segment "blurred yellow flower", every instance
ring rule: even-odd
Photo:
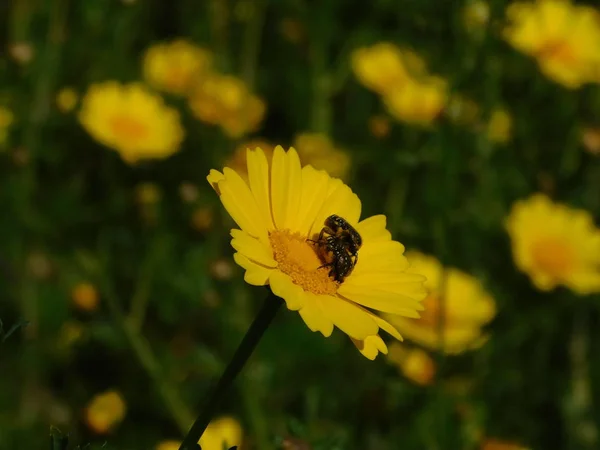
[[[207,123],[220,126],[229,137],[238,138],[252,131],[256,130],[262,121],[265,113],[266,107],[262,100],[250,92],[243,81],[233,76],[213,74],[197,85],[189,99],[189,105],[192,112],[198,119]]]
[[[554,203],[544,194],[535,194],[527,199],[516,202],[506,222],[507,230],[511,238],[513,254],[516,266],[530,277],[537,288],[543,291],[549,291],[562,284],[580,295],[600,292],[600,230],[595,226],[591,215],[585,210],[571,208],[565,205]]]
[[[135,186],[135,196],[138,203],[142,205],[152,205],[157,203],[161,200],[162,192],[160,188],[156,183],[148,182],[144,182],[139,184]]]
[[[234,446],[242,446],[243,432],[240,423],[233,417],[225,416],[212,420],[198,442],[203,450],[219,450],[228,449]],[[178,450],[182,442],[171,440],[160,442],[156,447],[156,450]]]
[[[468,2],[463,11],[463,21],[467,30],[471,32],[476,32],[481,30],[488,24],[490,17],[490,6],[486,1],[478,0]]]
[[[159,90],[178,95],[185,95],[189,93],[192,87],[212,70],[212,54],[207,50],[199,47],[187,41],[179,39],[169,43],[158,44],[150,47],[145,53],[143,61],[143,71],[145,79],[149,84]]]
[[[134,163],[143,159],[163,159],[178,151],[185,132],[180,124],[179,112],[166,106],[161,98],[147,90],[144,86],[138,83],[123,85],[112,81],[91,85],[83,99],[79,120],[86,130],[99,142],[119,152],[123,160],[129,163]]]
[[[156,447],[155,450],[179,450],[181,443],[180,441],[172,440],[161,441]]]
[[[396,366],[404,376],[416,384],[423,386],[429,385],[434,381],[436,370],[436,366],[434,361],[428,353],[421,349],[417,348],[410,348],[395,342],[390,345],[388,357],[388,361]]]
[[[198,199],[199,195],[198,189],[196,185],[192,183],[188,182],[182,182],[179,187],[179,194],[183,202],[190,204],[194,203]]]
[[[78,94],[74,89],[69,87],[65,87],[58,92],[56,96],[56,104],[59,110],[63,113],[67,113],[72,111],[76,107],[78,100]]]
[[[487,126],[487,136],[490,141],[498,143],[505,143],[509,141],[512,135],[512,126],[513,124],[511,115],[505,109],[495,109],[492,113]]]
[[[566,0],[538,0],[532,3],[518,2],[508,6],[507,15],[510,23],[505,30],[505,37],[509,43],[522,52],[536,58],[542,72],[548,77],[568,88],[579,88],[583,83],[600,82],[600,21],[598,11],[589,6],[576,5]]]
[[[87,282],[81,282],[73,287],[71,295],[73,304],[78,309],[89,312],[94,311],[97,309],[99,302],[99,296],[95,286]]]
[[[324,170],[334,177],[344,179],[347,177],[350,167],[350,156],[344,151],[335,147],[330,138],[326,135],[319,133],[301,133],[296,136],[294,142],[294,146],[298,153],[300,158],[305,165],[311,164],[315,169]]]
[[[192,227],[197,231],[201,232],[205,232],[209,230],[212,226],[214,222],[214,214],[212,208],[203,206],[194,210],[192,214],[191,221]]]
[[[596,127],[587,127],[582,130],[581,138],[584,149],[589,153],[596,156],[600,155],[600,128]]]
[[[411,79],[406,81],[400,88],[390,91],[385,95],[384,100],[391,115],[398,120],[412,124],[427,125],[436,119],[442,111],[447,101],[447,83],[442,79],[438,77],[429,77],[421,80]]]
[[[417,54],[409,50],[400,48],[390,42],[380,42],[368,47],[362,47],[355,50],[351,57],[351,64],[354,74],[364,86],[382,95],[401,86],[413,75],[422,75],[425,71],[425,63]]]
[[[382,139],[388,136],[391,128],[390,124],[390,120],[386,116],[382,115],[375,115],[370,118],[368,122],[369,131],[374,137],[378,139]]]
[[[448,354],[459,354],[482,345],[486,339],[481,329],[494,317],[496,312],[494,299],[487,293],[477,279],[455,268],[443,268],[438,259],[415,252],[407,252],[407,258],[412,262],[408,272],[424,275],[427,279],[425,286],[429,294],[423,302],[425,310],[417,320],[400,317],[390,317],[384,314],[384,318],[389,319],[392,324],[398,328],[403,335],[418,344],[432,350],[441,350]],[[443,326],[443,340],[440,339],[440,319]],[[443,283],[444,291],[440,292]]]
[[[219,196],[226,209],[240,228],[231,230],[234,259],[245,271],[245,281],[252,285],[269,285],[274,294],[285,300],[288,309],[297,311],[311,331],[319,331],[328,338],[333,331],[334,325],[355,340],[361,341],[378,334],[380,327],[400,340],[398,330],[366,308],[409,317],[419,317],[417,311],[422,309],[420,301],[425,295],[422,275],[407,273],[408,262],[403,255],[404,247],[398,242],[392,240],[390,232],[386,230],[386,216],[379,215],[360,221],[361,203],[358,197],[340,180],[310,166],[302,167],[297,152],[292,148],[287,152],[277,145],[270,165],[262,149],[247,150],[249,185],[245,182],[238,173],[227,167],[221,172],[212,169],[207,179]],[[349,275],[336,281],[324,263],[331,263],[331,257],[323,254],[309,239],[316,239],[324,226],[325,219],[333,214],[339,215],[355,228],[362,238],[360,257]]]
[[[485,439],[481,446],[480,450],[529,450],[529,448],[513,442],[502,441],[495,439]]]
[[[87,406],[85,412],[85,420],[90,429],[99,434],[106,434],[119,423],[124,419],[126,411],[126,406],[124,401],[118,392],[112,390],[101,394],[96,395]]]

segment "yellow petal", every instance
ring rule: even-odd
[[[416,312],[424,309],[421,303],[414,299],[397,292],[386,291],[366,286],[349,286],[344,282],[338,291],[338,294],[356,303],[375,310],[409,317],[418,318],[419,314]]]
[[[225,179],[219,182],[218,185],[221,191],[221,200],[224,206],[230,215],[241,229],[249,234],[262,240],[268,242],[267,228],[257,206],[253,196],[248,187],[238,174],[229,168],[224,168]]]
[[[298,310],[304,307],[306,298],[304,290],[299,286],[293,283],[289,276],[277,270],[275,270],[270,277],[270,285],[274,294],[283,299],[290,310]]]
[[[353,226],[357,225],[361,211],[361,203],[359,198],[351,190],[348,186],[340,182],[336,189],[326,198],[318,213],[316,214],[315,219],[308,236],[312,236],[320,232],[327,217],[333,214],[337,214],[345,219]]]
[[[361,341],[357,340],[351,338],[351,339],[357,348],[367,359],[371,360],[375,360],[377,356],[380,352],[384,354],[388,354],[388,349],[385,343],[378,334],[373,336],[368,336],[365,340]]]
[[[297,220],[295,226],[291,231],[296,231],[305,236],[309,236],[309,232],[315,220],[315,218],[323,203],[325,198],[323,193],[327,188],[330,178],[325,171],[318,171],[309,165],[302,168],[302,187],[300,204],[297,216]],[[324,225],[320,224],[321,228]]]
[[[332,333],[333,329],[333,322],[323,313],[318,304],[314,294],[306,292],[306,297],[304,305],[299,311],[299,313],[306,324],[313,332],[318,331],[322,333],[325,337],[329,337]]]
[[[256,263],[240,253],[236,252],[234,255],[234,261],[240,266],[245,269],[244,280],[249,284],[257,286],[262,286],[268,284],[270,276],[274,271],[273,269],[265,267]]]
[[[388,241],[391,240],[391,233],[386,228],[386,217],[383,215],[376,215],[363,220],[357,224],[356,229],[361,236],[364,242]]]
[[[300,200],[301,188],[301,168],[299,158],[295,150],[291,149],[286,153],[281,146],[277,146],[274,151],[273,156],[271,172],[271,205],[275,227],[279,229],[283,229],[290,228],[290,224],[294,224]]]
[[[211,185],[218,195],[221,195],[220,188],[219,190],[218,183],[226,178],[225,177],[221,172],[220,172],[214,169],[211,169],[208,176],[207,175],[207,180]]]
[[[239,252],[251,260],[269,268],[273,268],[277,267],[277,263],[273,258],[271,249],[267,246],[243,231],[236,229],[230,230],[233,238],[231,242],[232,247]]]
[[[320,295],[316,296],[317,302],[324,313],[339,329],[351,337],[360,340],[364,340],[367,336],[377,334],[378,327],[374,320],[364,311],[353,304],[341,298],[333,296]]]
[[[271,212],[269,184],[270,175],[269,174],[269,167],[267,159],[262,149],[258,148],[254,150],[247,149],[247,165],[249,184],[257,205],[262,215],[264,221],[267,226],[268,230],[274,229],[274,225]]]

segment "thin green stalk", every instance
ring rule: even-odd
[[[221,377],[201,408],[199,415],[181,444],[179,450],[198,450],[197,443],[209,424],[220,402],[251,355],[261,338],[276,315],[277,312],[282,304],[282,300],[269,291],[269,294],[260,310],[247,332]]]
[[[265,21],[266,7],[265,0],[256,0],[253,2],[249,2],[250,11],[250,15],[244,31],[244,37],[241,67],[242,65],[242,77],[245,83],[251,91],[255,88],[256,74],[258,63],[262,33]]]
[[[182,433],[186,432],[192,420],[193,416],[188,406],[181,398],[178,391],[165,377],[161,367],[153,353],[148,342],[138,331],[126,317],[112,288],[106,281],[101,284],[106,303],[117,324],[126,337],[132,349],[142,366],[153,381],[167,408]]]
[[[262,450],[274,450],[273,442],[269,438],[268,429],[268,425],[261,410],[257,395],[258,389],[254,380],[248,376],[244,378],[241,387],[241,392],[243,399],[244,407],[246,412],[246,416],[250,423],[251,430],[256,442],[256,446]]]

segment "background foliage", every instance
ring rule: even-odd
[[[488,327],[491,338],[480,350],[453,357],[436,356],[438,370],[434,384],[421,388],[403,377],[384,357],[368,362],[339,332],[328,339],[310,332],[294,312],[281,311],[232,393],[222,403],[222,412],[241,420],[247,448],[274,449],[290,437],[327,449],[479,449],[484,437],[494,437],[540,449],[597,448],[600,365],[597,296],[577,297],[565,289],[540,294],[514,266],[503,222],[513,202],[540,190],[561,201],[600,215],[600,164],[581,144],[581,130],[599,121],[600,91],[596,85],[570,91],[544,78],[533,61],[515,51],[500,37],[506,2],[490,1],[490,18],[473,34],[463,20],[467,1],[218,0],[204,1],[123,0],[47,1],[14,0],[0,4],[0,103],[15,115],[0,155],[0,314],[5,330],[22,320],[30,322],[0,345],[0,449],[47,448],[50,424],[70,434],[72,443],[92,443],[118,449],[150,449],[162,440],[181,437],[178,424],[185,423],[231,356],[266,292],[243,284],[241,269],[233,264],[228,232],[232,225],[204,178],[211,167],[221,168],[244,138],[234,139],[192,117],[181,98],[165,95],[167,103],[180,110],[186,137],[178,153],[167,159],[131,165],[87,135],[74,114],[59,111],[54,98],[65,85],[82,94],[91,83],[107,80],[133,81],[141,79],[142,54],[153,43],[183,38],[212,50],[220,71],[237,75],[265,101],[268,111],[259,129],[251,135],[288,147],[300,131],[325,132],[352,157],[350,185],[363,201],[364,216],[383,212],[396,239],[480,278],[496,300],[498,314]],[[368,127],[371,116],[387,113],[381,100],[353,77],[349,57],[355,48],[384,40],[413,48],[428,62],[428,68],[447,79],[451,90],[475,100],[485,124],[495,108],[508,108],[514,127],[508,144],[491,142],[482,126],[461,126],[445,116],[428,128],[391,121],[390,134],[377,138]],[[94,396],[108,390],[120,391],[128,410],[122,422],[107,435],[96,435],[86,423],[84,409]],[[74,287],[85,281],[98,292],[99,305],[86,311],[72,302]],[[161,195],[149,203],[140,201],[140,183],[152,183]],[[209,221],[193,221],[198,210],[208,211]],[[182,194],[182,183],[195,194],[191,201]],[[175,405],[170,390],[184,403]]]

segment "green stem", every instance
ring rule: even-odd
[[[254,90],[260,47],[262,32],[265,20],[265,0],[257,0],[248,3],[251,10],[250,16],[244,32],[244,38],[242,56],[242,76],[245,83],[250,91]]]
[[[174,420],[182,433],[186,433],[193,416],[187,405],[182,400],[176,388],[170,384],[163,374],[160,365],[153,353],[149,344],[126,317],[111,287],[108,283],[102,283],[105,300],[110,311],[121,329],[142,366],[153,381],[157,389]]]
[[[242,384],[241,394],[242,394],[247,419],[249,420],[253,435],[256,441],[256,447],[262,450],[273,450],[273,445],[268,436],[268,427],[260,408],[259,400],[257,396],[257,389],[256,382],[249,377],[245,377]]]
[[[221,377],[207,399],[203,406],[199,415],[181,444],[179,450],[198,450],[197,443],[209,424],[214,414],[216,409],[225,393],[230,389],[233,382],[249,358],[268,327],[274,318],[282,303],[281,299],[277,297],[270,291],[269,294],[260,310],[233,356]]]

